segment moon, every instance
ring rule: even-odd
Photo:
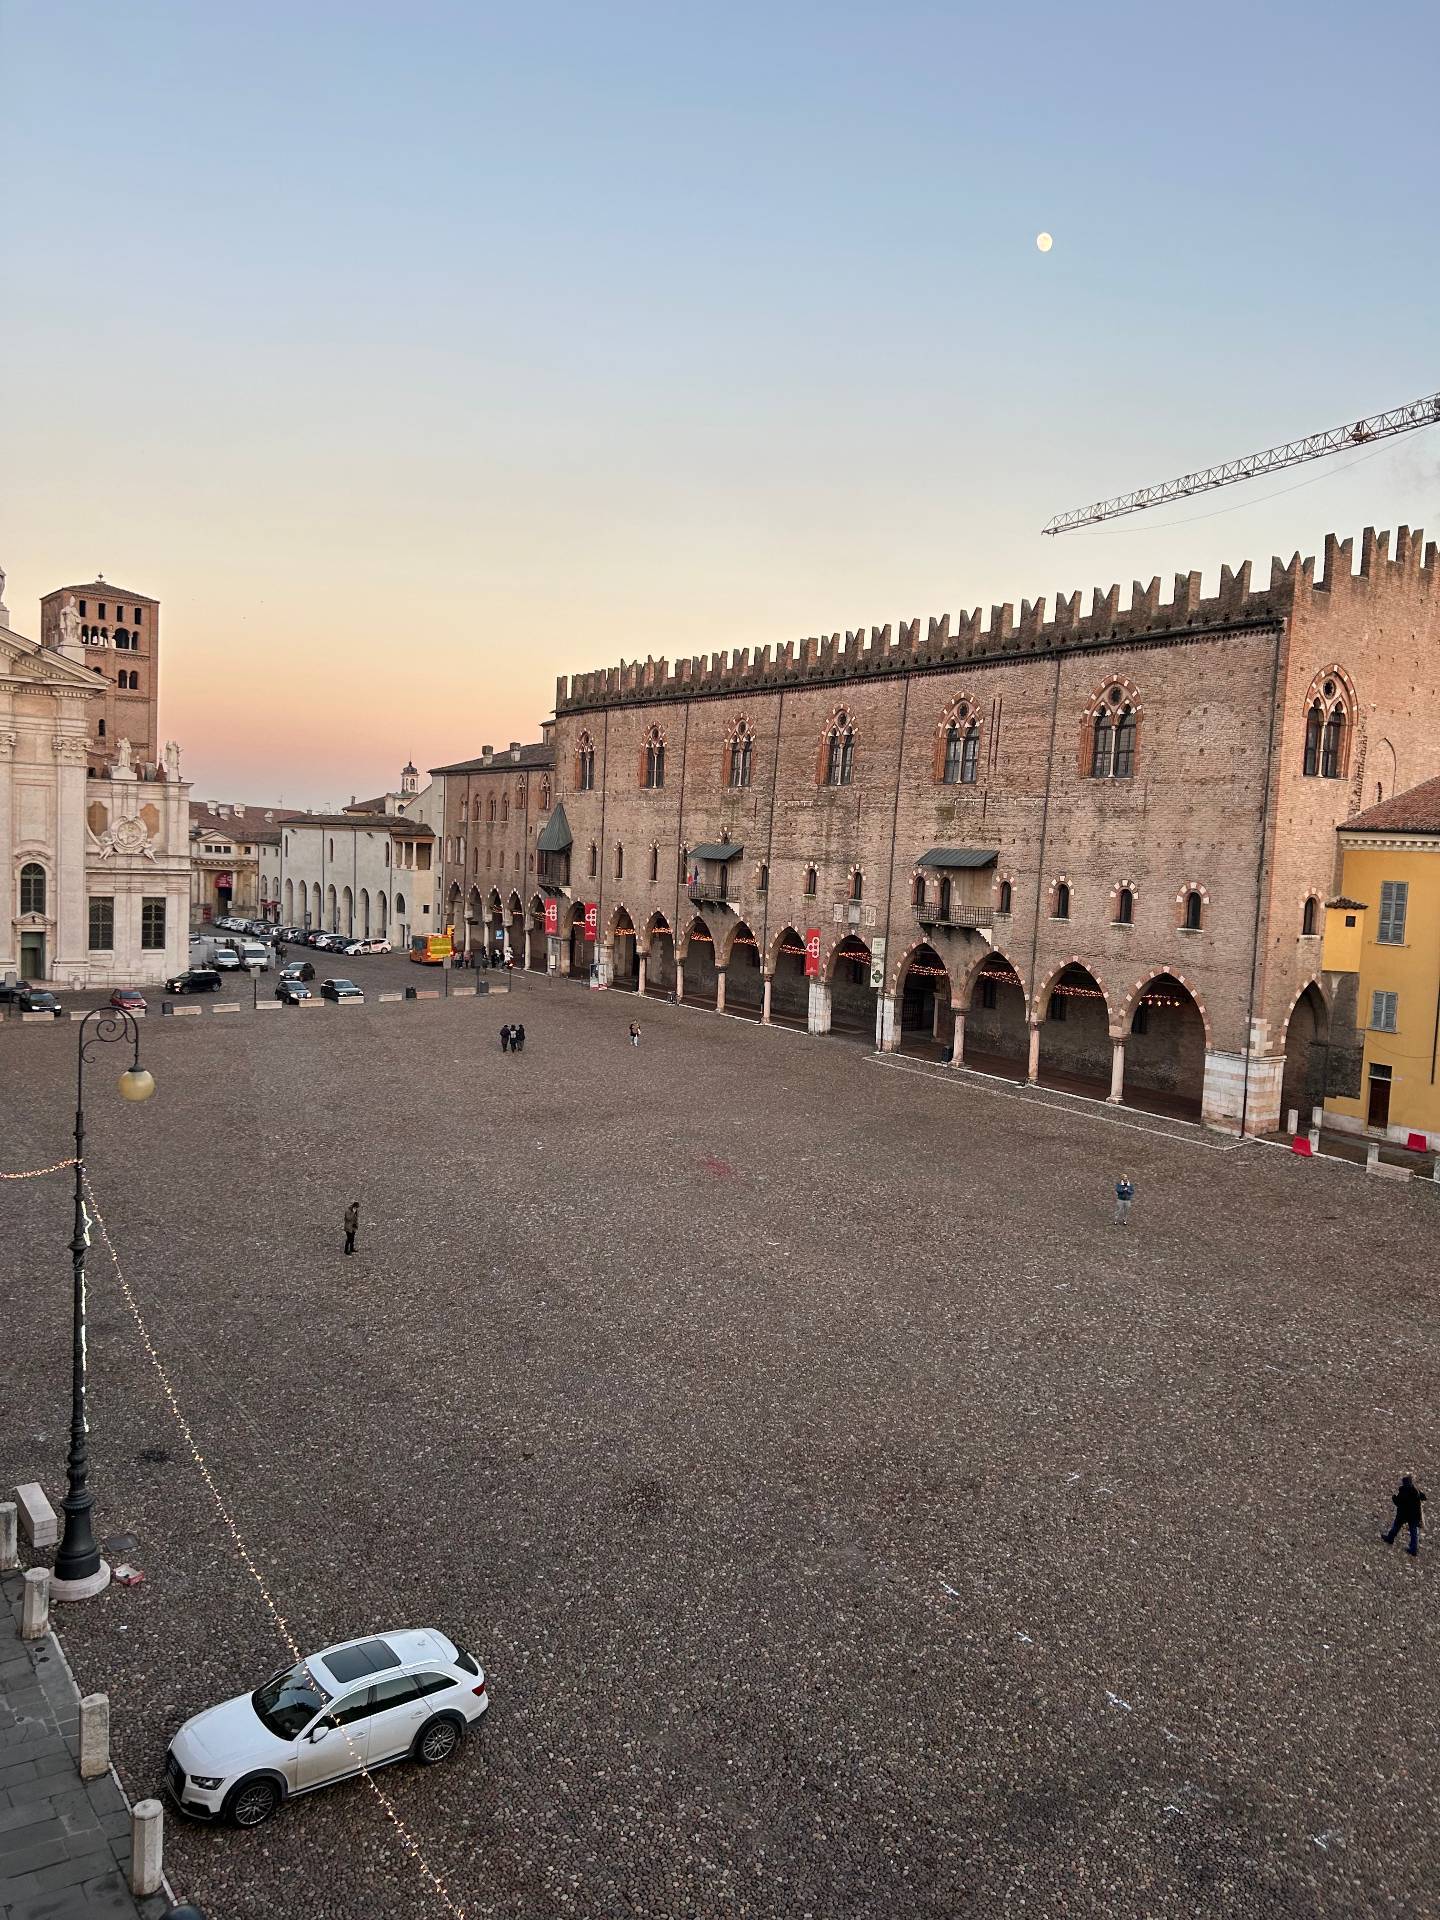
[[[1051,250],[1053,243],[1052,235],[1047,232],[1040,232],[1036,238],[1037,249],[1043,253],[1047,253]]]

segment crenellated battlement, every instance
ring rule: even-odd
[[[1401,526],[1395,533],[1393,558],[1389,531],[1363,530],[1359,571],[1354,571],[1354,539],[1326,535],[1319,580],[1314,557],[1273,558],[1267,587],[1252,586],[1252,562],[1222,567],[1217,592],[1206,598],[1199,571],[1175,574],[1170,599],[1161,601],[1161,578],[1133,582],[1128,606],[1121,608],[1119,585],[1093,588],[1090,611],[1083,614],[1081,591],[1056,595],[1053,617],[1046,618],[1047,599],[1022,600],[1017,620],[1013,602],[991,607],[988,623],[981,609],[920,619],[832,633],[755,649],[744,648],[676,660],[650,658],[557,679],[556,712],[845,679],[1129,640],[1182,641],[1206,630],[1284,618],[1311,594],[1386,592],[1408,577],[1419,590],[1435,592],[1440,584],[1440,560],[1435,542],[1424,543],[1422,530]]]

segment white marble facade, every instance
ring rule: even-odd
[[[155,984],[187,964],[190,874],[187,794],[176,764],[159,779],[137,779],[123,749],[106,777],[86,778],[92,709],[104,694],[77,644],[46,648],[12,630],[0,605],[0,868],[8,892],[0,916],[0,978],[17,977],[65,988]]]

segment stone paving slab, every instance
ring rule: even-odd
[[[170,1906],[166,1895],[137,1901],[128,1890],[131,1816],[114,1772],[93,1781],[81,1781],[78,1771],[78,1696],[69,1668],[53,1634],[34,1644],[19,1639],[22,1576],[13,1573],[3,1578],[4,1607],[0,1611],[0,1920],[88,1920],[107,1914],[119,1920],[157,1920]]]

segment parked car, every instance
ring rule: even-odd
[[[354,1000],[363,1001],[364,997],[362,990],[353,982],[344,978],[329,978],[322,981],[321,992],[322,998],[336,1002]]]
[[[210,964],[219,971],[233,971],[242,969],[242,961],[240,955],[231,948],[216,948]]]
[[[391,944],[386,938],[369,938],[360,943],[360,950],[365,953],[372,954],[389,954],[392,950]]]
[[[22,979],[7,983],[0,981],[0,1004],[15,1002],[21,993],[27,993],[33,990],[30,982]]]
[[[164,984],[166,993],[180,994],[217,991],[222,983],[219,972],[213,966],[193,966],[167,980]]]
[[[117,987],[113,991],[109,1001],[111,1007],[133,1013],[142,1013],[146,1011],[147,1003],[137,989]]]
[[[15,1004],[19,1012],[49,1013],[58,1019],[62,1017],[64,1010],[58,998],[53,992],[27,985],[15,994]]]
[[[295,1005],[313,997],[311,988],[303,980],[282,976],[274,991],[274,997],[283,1004]]]
[[[291,981],[300,982],[314,980],[315,970],[313,964],[307,960],[288,961],[281,969],[279,977],[281,981]]]
[[[276,1672],[260,1687],[190,1717],[171,1740],[165,1762],[166,1788],[180,1810],[202,1820],[228,1819],[239,1827],[255,1827],[271,1816],[284,1800],[408,1757],[432,1765],[453,1756],[470,1726],[479,1721],[489,1707],[486,1678],[477,1660],[436,1629],[399,1631],[338,1645]]]

